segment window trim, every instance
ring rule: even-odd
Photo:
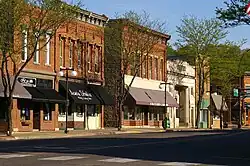
[[[63,67],[63,39],[61,36],[59,39],[59,64],[60,68]]]
[[[50,35],[48,34],[45,35],[46,40],[46,44],[45,48],[46,52],[45,59],[45,65],[50,65]]]
[[[27,60],[28,56],[28,34],[27,30],[23,30],[22,33],[22,45],[23,43],[22,48],[22,54],[24,54],[20,57],[22,57],[22,62],[25,62]]]

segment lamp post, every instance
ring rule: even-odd
[[[167,106],[166,101],[166,91],[167,93],[166,87],[167,83],[169,85],[173,85],[171,83],[163,82],[165,83],[160,83],[159,87],[161,90],[161,85],[165,84],[164,85],[164,94],[165,92],[164,96],[165,100],[164,101],[164,113],[166,113],[166,104]]]
[[[69,90],[68,85],[68,75],[69,77],[68,71],[72,71],[71,75],[74,76],[78,75],[77,74],[76,70],[75,72],[73,68],[69,68],[65,67],[64,68],[60,68],[59,76],[61,76],[61,78],[64,74],[63,70],[64,71],[66,71],[66,76],[65,74],[66,80],[66,109],[65,107],[66,111],[65,109],[66,115],[66,123],[64,133],[67,134],[68,132],[68,109],[69,105],[68,92],[68,88]]]

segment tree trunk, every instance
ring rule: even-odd
[[[11,97],[10,96],[7,100],[7,108],[8,108],[7,112],[8,110],[7,115],[7,124],[8,122],[7,126],[8,125],[7,131],[6,135],[7,133],[7,136],[12,136],[13,132],[12,119],[12,110],[13,98]]]

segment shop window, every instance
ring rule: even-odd
[[[133,109],[129,114],[129,120],[135,120],[135,110]]]
[[[36,87],[43,88],[47,88],[52,89],[53,87],[53,80],[43,79],[41,79],[37,78],[36,81]]]
[[[0,100],[0,109],[1,107],[0,112],[0,120],[5,120],[7,117],[7,112],[8,108],[7,105],[6,100]]]
[[[156,122],[157,119],[157,112],[156,114],[155,112],[153,117]]]
[[[153,113],[150,112],[149,115],[149,120],[153,120]]]
[[[129,116],[128,107],[124,106],[124,110],[123,117],[124,120],[128,120],[129,118]]]
[[[43,112],[43,120],[47,121],[51,121],[52,119],[52,111],[56,110],[55,109],[55,104],[44,103],[44,105],[43,109],[44,107]]]
[[[59,114],[61,115],[65,115],[65,105],[63,104],[59,104]]]
[[[163,120],[164,118],[164,111],[160,110],[159,113],[159,120]]]
[[[87,105],[87,110],[88,116],[96,116],[96,110],[95,105]]]
[[[18,108],[20,111],[20,119],[23,120],[30,120],[30,107],[29,102],[22,100],[18,100],[17,106],[18,104]]]
[[[84,105],[76,105],[76,110],[77,116],[83,116],[84,110]]]

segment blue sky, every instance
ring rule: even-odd
[[[171,43],[175,42],[178,37],[177,33],[175,32],[176,28],[181,22],[181,18],[185,15],[193,15],[202,18],[208,18],[215,17],[215,11],[216,7],[224,7],[223,0],[82,0],[84,4],[86,9],[90,10],[99,14],[104,14],[111,18],[115,16],[116,13],[122,13],[129,10],[132,10],[140,12],[143,10],[147,11],[153,19],[159,19],[167,22],[167,29],[169,33],[172,37],[171,39]],[[238,41],[242,39],[247,39],[250,37],[249,33],[250,27],[248,26],[240,26],[242,27],[233,28],[229,29],[229,34],[227,38],[229,40]],[[250,47],[250,40],[243,46],[246,47]]]

